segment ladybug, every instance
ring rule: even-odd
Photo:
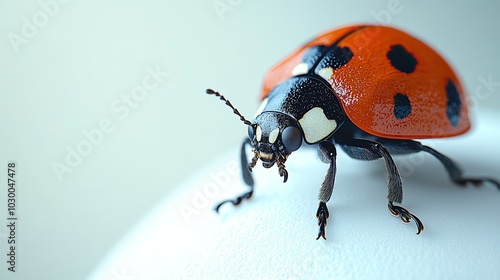
[[[241,150],[242,176],[251,190],[234,199],[223,201],[215,207],[216,213],[227,201],[237,206],[244,199],[252,198],[254,184],[251,171],[260,158],[265,169],[276,164],[280,175],[286,183],[288,175],[285,165],[287,158],[304,144],[317,146],[320,159],[329,166],[324,180],[319,189],[319,204],[316,216],[318,220],[319,232],[316,239],[324,238],[329,212],[326,204],[332,195],[336,171],[336,145],[352,158],[367,161],[384,159],[388,175],[388,210],[407,224],[411,219],[416,223],[418,235],[425,228],[418,217],[399,205],[403,201],[402,180],[392,155],[426,152],[438,159],[444,166],[451,180],[458,185],[491,183],[500,189],[500,182],[491,178],[468,178],[454,161],[432,148],[412,139],[451,137],[465,133],[470,127],[465,91],[458,77],[449,65],[435,50],[409,34],[394,28],[385,26],[355,25],[332,30],[321,35],[294,52],[268,71],[264,80],[260,106],[253,121],[247,120],[233,105],[217,92],[208,89],[206,93],[214,95],[225,101],[248,127],[248,137],[243,142]],[[246,155],[246,145],[252,148],[253,156],[249,164]]]

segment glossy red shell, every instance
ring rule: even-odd
[[[460,81],[450,66],[439,54],[426,44],[404,32],[393,28],[382,26],[349,26],[327,32],[319,36],[284,59],[270,70],[265,77],[261,96],[263,100],[276,85],[293,76],[292,72],[295,66],[301,63],[304,53],[313,46],[321,45],[330,46],[336,42],[338,47],[347,47],[354,53],[349,62],[337,69],[323,71],[323,78],[328,81],[341,103],[346,114],[355,125],[364,131],[377,136],[398,139],[433,138],[455,136],[466,132],[470,127],[468,116],[467,99]],[[396,70],[388,61],[387,52],[393,45],[401,45],[415,57],[417,64],[414,72],[409,74]],[[455,85],[460,104],[457,114],[459,120],[453,125],[447,112],[450,102],[445,89],[450,81]],[[394,112],[396,93],[404,93],[411,101],[411,113],[403,119],[396,118]]]

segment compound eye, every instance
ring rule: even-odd
[[[248,127],[248,135],[249,139],[253,141],[254,140],[255,132],[254,127],[250,125]]]
[[[281,136],[282,136],[282,142],[285,148],[288,152],[292,152],[295,151],[300,148],[300,147],[302,143],[302,134],[298,127],[290,126],[284,129]]]

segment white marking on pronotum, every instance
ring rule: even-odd
[[[319,76],[320,76],[327,80],[327,81],[331,80],[331,77],[333,73],[333,69],[330,67],[326,67],[328,68],[323,68],[318,72]]]
[[[256,130],[256,139],[257,141],[261,141],[262,135],[262,131],[259,125],[258,127],[257,125]]]
[[[261,103],[257,109],[254,117],[255,118],[262,113],[266,106],[268,102],[268,98],[265,98]]]
[[[293,68],[292,73],[294,76],[298,75],[305,74],[307,73],[309,69],[308,68],[308,64],[306,63],[300,63]]]
[[[274,144],[274,143],[277,139],[279,134],[279,128],[275,128],[277,129],[272,130],[269,135],[269,143]]]
[[[315,107],[308,111],[299,121],[300,124],[304,132],[304,137],[308,143],[315,143],[325,138],[329,135],[336,129],[337,125],[336,120],[329,120],[325,115],[323,109],[319,107]]]

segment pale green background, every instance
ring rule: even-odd
[[[220,102],[203,94],[207,86],[219,90],[248,117],[252,118],[265,71],[286,54],[323,31],[346,24],[383,22],[402,28],[426,41],[446,57],[458,71],[476,104],[473,111],[500,108],[500,86],[481,88],[481,78],[500,82],[498,20],[499,5],[493,1],[408,1],[250,1],[232,0],[211,1],[72,1],[59,7],[42,27],[15,50],[8,37],[13,34],[22,35],[23,17],[31,21],[44,10],[38,1],[0,1],[0,209],[0,279],[83,279],[119,238],[177,185],[222,154],[237,148],[247,128]],[[18,164],[18,273],[7,273],[5,259],[6,241],[6,162],[14,159]],[[102,119],[109,119],[115,127],[82,161],[59,181],[53,169],[54,162],[64,163],[68,147],[73,149],[85,139],[81,131],[97,129]],[[170,74],[125,117],[111,108],[112,104],[138,86],[148,74],[148,66]],[[231,9],[219,14],[214,7],[214,2],[230,5]]]

